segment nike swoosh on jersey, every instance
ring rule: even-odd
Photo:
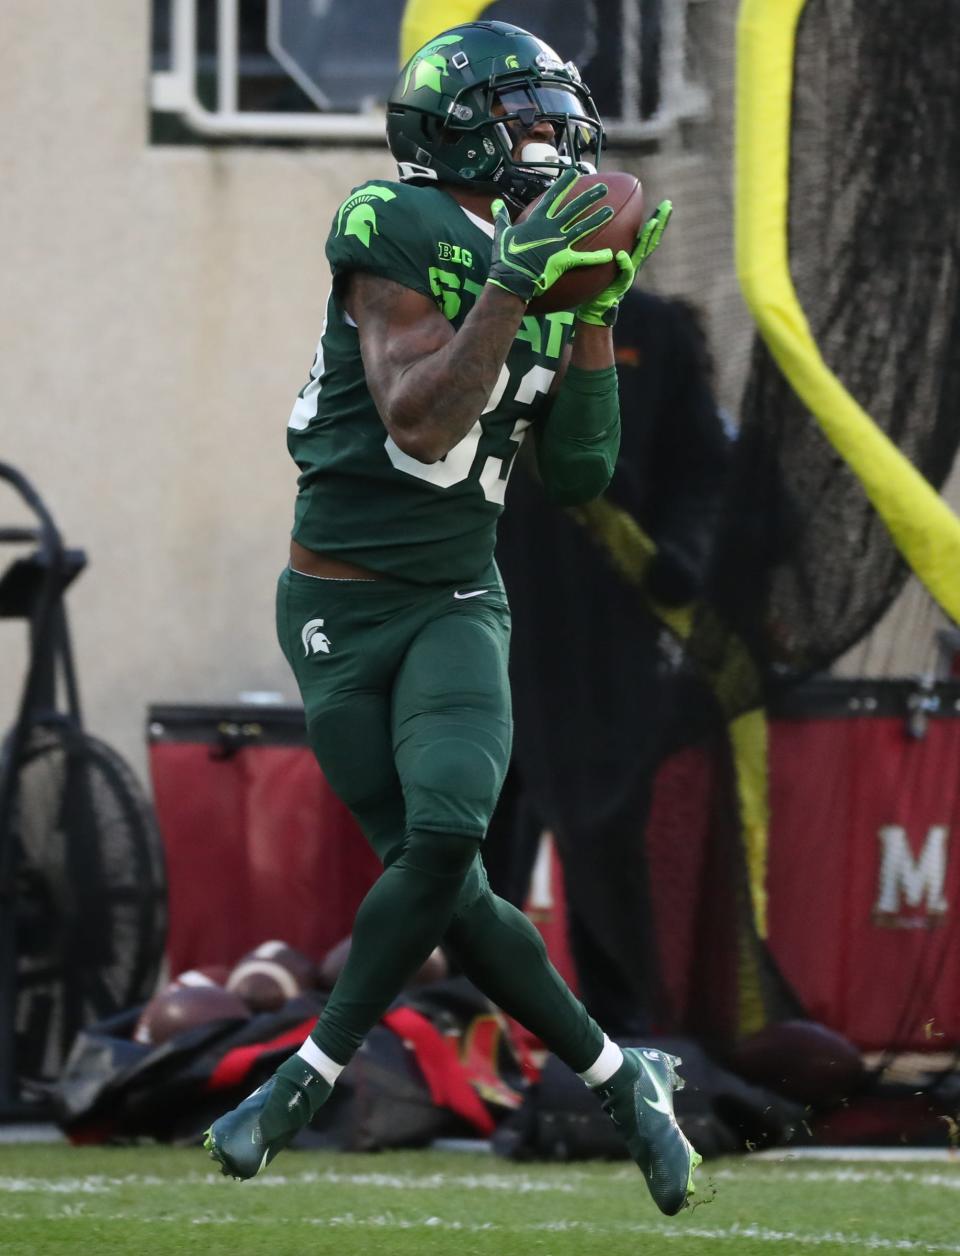
[[[548,244],[564,242],[565,237],[562,236],[558,237],[550,237],[523,244],[518,244],[514,239],[510,239],[507,245],[507,251],[512,254],[518,255],[535,248]]]
[[[483,594],[489,592],[488,588],[479,590],[466,592],[455,591],[453,597],[458,600],[463,600],[475,597]]]

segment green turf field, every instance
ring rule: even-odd
[[[684,1256],[806,1253],[835,1256],[874,1252],[960,1253],[960,1163],[854,1163],[736,1159],[711,1162],[702,1176],[701,1204],[678,1219],[664,1219],[654,1209],[636,1172],[623,1164],[516,1166],[484,1154],[418,1152],[355,1156],[288,1151],[263,1178],[242,1185],[219,1178],[200,1151],[156,1148],[98,1149],[9,1145],[0,1147],[0,1252],[6,1254],[67,1253],[242,1253],[419,1256],[447,1253],[504,1256],[521,1253]]]

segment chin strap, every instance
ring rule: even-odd
[[[580,174],[596,174],[596,168],[586,161],[574,163],[567,158],[561,156],[552,145],[530,141],[524,147],[521,154],[524,165],[520,166],[505,162],[503,168],[503,184],[499,189],[501,195],[516,202],[522,207],[529,204],[550,187],[565,170],[574,167]]]
[[[552,185],[556,176],[550,177],[539,171],[512,168],[505,163],[501,179],[494,181],[499,195],[513,204],[516,208],[525,208]]]

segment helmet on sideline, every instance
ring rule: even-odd
[[[466,186],[503,196],[521,205],[531,202],[571,163],[584,173],[594,173],[603,137],[603,128],[593,99],[573,63],[563,61],[545,42],[521,28],[499,21],[480,21],[453,27],[417,50],[404,67],[387,104],[387,139],[402,181],[419,182],[437,181]],[[554,125],[554,144],[531,143],[532,165],[513,160],[512,153],[520,134],[543,118]]]

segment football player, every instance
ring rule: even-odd
[[[278,580],[277,617],[280,641],[303,696],[309,741],[331,786],[349,807],[385,866],[357,912],[349,958],[311,1036],[268,1082],[210,1128],[205,1144],[225,1173],[244,1180],[257,1174],[311,1120],[362,1041],[412,974],[440,941],[488,998],[526,1026],[590,1085],[619,1128],[661,1211],[673,1215],[688,1201],[699,1157],[676,1125],[672,1102],[678,1060],[657,1050],[621,1050],[590,1017],[548,961],[540,935],[523,914],[491,893],[480,858],[481,844],[507,768],[512,734],[507,668],[509,613],[492,550],[512,460],[531,430],[541,475],[552,497],[571,504],[597,497],[611,477],[619,446],[620,418],[610,329],[621,297],[662,234],[671,207],[665,202],[641,231],[632,254],[617,253],[618,279],[578,310],[535,316],[526,307],[571,267],[610,262],[611,250],[573,250],[611,217],[602,184],[578,191],[578,181],[598,160],[603,127],[578,71],[532,34],[498,21],[455,26],[419,50],[404,68],[387,108],[387,135],[400,180],[366,183],[348,195],[333,221],[326,249],[334,280],[316,358],[289,420],[288,447],[300,471],[289,566]],[[513,218],[540,197],[522,222]]]

